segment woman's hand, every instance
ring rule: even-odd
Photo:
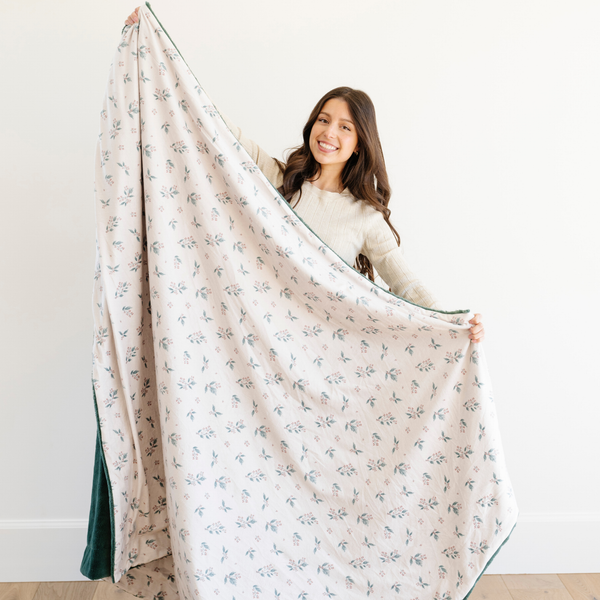
[[[474,343],[478,343],[484,340],[484,328],[482,323],[481,314],[476,313],[472,319],[467,322],[473,325],[470,329],[470,333],[469,337]]]
[[[138,12],[140,7],[137,7],[133,13],[129,16],[125,22],[125,25],[133,25],[138,22],[139,18],[138,16]]]

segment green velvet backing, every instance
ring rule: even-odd
[[[90,579],[95,580],[112,577],[112,536],[111,513],[111,500],[101,443],[100,431],[98,430],[96,442],[95,460],[91,503],[88,526],[87,543],[80,569],[81,573]]]

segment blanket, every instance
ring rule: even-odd
[[[465,598],[516,525],[518,511],[505,464],[492,391],[481,347],[470,343],[467,311],[443,312],[416,306],[380,287],[346,264],[303,223],[233,136],[147,3],[140,10],[140,23],[125,28],[111,68],[98,141],[96,181],[97,262],[94,287],[93,384],[99,435],[88,545],[81,571],[92,578],[109,578],[140,598],[260,599],[383,598],[454,600]]]

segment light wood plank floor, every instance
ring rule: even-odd
[[[592,574],[489,575],[483,575],[469,598],[473,600],[600,600],[600,573]],[[133,597],[115,586],[105,582],[43,582],[41,583],[0,583],[0,600],[127,600]]]

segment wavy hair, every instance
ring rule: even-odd
[[[279,164],[283,174],[283,182],[279,189],[283,197],[290,203],[295,194],[299,192],[298,202],[301,198],[301,187],[305,181],[317,179],[321,171],[321,166],[314,158],[309,146],[310,135],[313,126],[327,101],[336,98],[343,99],[347,104],[355,126],[358,138],[358,154],[353,153],[344,166],[341,176],[341,186],[347,188],[356,199],[366,203],[382,213],[399,246],[401,237],[390,222],[390,210],[388,206],[391,194],[385,162],[377,127],[374,104],[365,92],[348,87],[339,87],[330,91],[321,98],[312,111],[303,129],[303,144],[291,151],[286,164]],[[374,280],[373,266],[365,255],[359,253],[354,267],[370,279]]]

